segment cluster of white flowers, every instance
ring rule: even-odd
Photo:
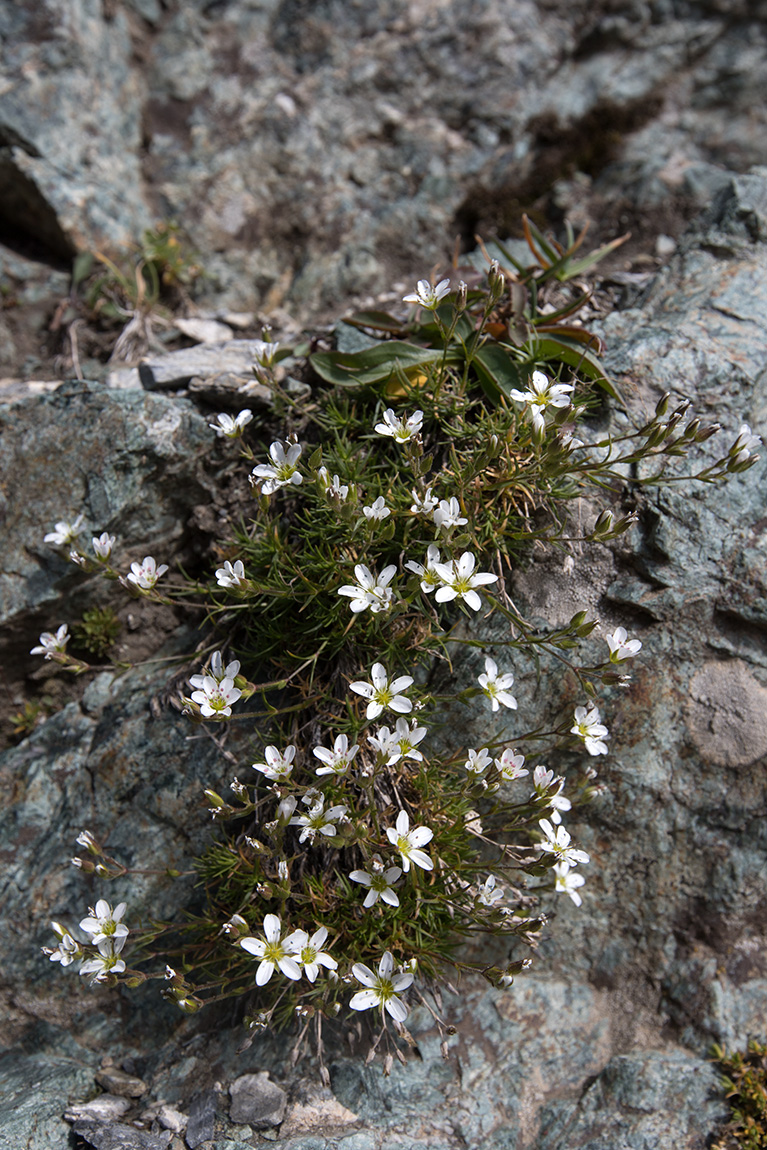
[[[51,922],[51,926],[59,941],[55,949],[44,947],[43,951],[52,962],[57,962],[65,967],[77,960],[82,960],[79,970],[80,975],[93,975],[93,982],[104,982],[110,974],[123,973],[126,968],[124,960],[120,956],[129,933],[128,927],[121,921],[126,909],[126,903],[120,903],[113,909],[106,900],[100,899],[79,924],[81,930],[90,936],[90,949],[86,951],[70,932],[58,922]]]

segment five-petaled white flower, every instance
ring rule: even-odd
[[[427,549],[425,567],[411,560],[404,563],[405,568],[420,577],[420,587],[426,595],[442,585],[442,581],[436,571],[436,565],[440,563],[440,552],[436,544],[430,544]]]
[[[363,506],[363,514],[369,521],[381,521],[386,518],[391,514],[391,510],[386,504],[383,496],[378,496],[371,506]]]
[[[263,986],[269,981],[276,967],[289,979],[296,981],[301,978],[301,969],[295,957],[297,931],[281,939],[281,920],[276,914],[266,914],[264,921],[264,939],[247,936],[239,940],[239,946],[261,960],[256,972],[256,985]]]
[[[209,427],[216,431],[217,437],[234,439],[240,437],[244,429],[253,419],[253,415],[251,409],[243,409],[235,418],[227,413],[219,413],[216,417],[217,423],[209,423]]]
[[[339,804],[324,810],[324,798],[320,797],[317,801],[312,803],[306,815],[295,815],[290,820],[289,825],[298,826],[302,828],[299,838],[300,843],[306,841],[313,842],[318,834],[328,837],[335,836],[337,832],[335,823],[346,815],[348,809],[345,805]]]
[[[429,310],[435,310],[441,301],[450,291],[450,279],[443,279],[436,286],[432,286],[428,280],[423,279],[418,281],[415,292],[409,294],[403,297],[403,302],[413,303]]]
[[[396,907],[400,905],[398,897],[392,886],[401,878],[403,872],[401,868],[397,866],[385,867],[379,855],[374,854],[370,862],[370,871],[356,870],[350,872],[349,877],[352,881],[359,883],[369,888],[363,904],[364,908],[370,908],[378,901],[379,897],[387,904]]]
[[[261,481],[261,492],[265,495],[270,495],[280,488],[287,485],[298,485],[302,483],[303,478],[297,467],[297,462],[302,452],[302,445],[295,443],[289,445],[287,451],[281,441],[275,441],[270,445],[269,453],[272,459],[272,464],[258,464],[251,473],[253,479]]]
[[[43,654],[48,661],[55,653],[64,653],[70,637],[68,632],[68,628],[66,624],[61,624],[55,633],[45,632],[40,635],[39,640],[39,645],[30,650],[30,654]]]
[[[478,681],[484,692],[491,701],[493,712],[498,711],[501,704],[509,709],[517,709],[517,699],[507,691],[514,683],[514,676],[512,672],[508,672],[499,676],[497,665],[491,657],[487,656],[485,660],[485,673],[478,675]]]
[[[439,502],[433,495],[432,487],[428,487],[422,495],[415,489],[411,489],[411,493],[413,497],[413,503],[410,508],[412,513],[426,515],[430,515]]]
[[[287,746],[282,753],[275,745],[266,746],[264,752],[266,761],[252,764],[253,768],[261,772],[268,778],[274,781],[283,782],[288,779],[293,769],[296,750],[296,746],[291,744]]]
[[[92,546],[97,559],[104,561],[108,560],[116,541],[116,537],[105,532],[98,537],[92,537]]]
[[[215,572],[218,585],[223,588],[230,588],[241,587],[247,583],[247,579],[245,578],[244,565],[241,560],[236,560],[234,564],[229,561],[224,561],[224,566]]]
[[[539,371],[534,371],[528,390],[524,392],[514,389],[510,392],[511,398],[528,406],[529,414],[535,430],[539,433],[543,431],[545,424],[544,412],[548,406],[557,408],[568,407],[570,403],[569,394],[574,390],[573,385],[550,383],[545,374]]]
[[[513,749],[508,748],[502,752],[500,757],[494,760],[497,768],[506,781],[513,781],[528,775],[529,773],[528,769],[524,768],[525,756],[521,754],[517,754]]]
[[[419,849],[433,839],[433,832],[425,826],[416,827],[411,831],[409,825],[409,817],[406,811],[400,811],[396,821],[395,828],[387,828],[386,834],[392,844],[402,857],[402,866],[405,873],[409,873],[411,862],[426,870],[433,870],[433,863],[429,855]]]
[[[158,567],[155,560],[152,556],[146,556],[141,564],[137,562],[131,563],[131,570],[126,579],[142,590],[151,590],[157,582],[168,570],[168,566],[163,564]]]
[[[497,582],[499,576],[485,572],[473,573],[476,561],[474,554],[470,552],[464,552],[460,559],[447,563],[434,564],[434,569],[444,584],[436,592],[435,598],[439,602],[444,602],[459,598],[463,599],[469,607],[478,612],[481,606],[481,600],[475,588],[481,586]]]
[[[642,642],[636,639],[628,639],[627,631],[622,627],[618,627],[615,631],[613,635],[606,638],[610,651],[610,662],[617,663],[629,658],[633,657],[642,649]]]
[[[354,570],[357,585],[345,585],[338,589],[338,594],[350,597],[353,601],[349,604],[352,612],[357,613],[369,608],[373,614],[390,610],[394,600],[393,589],[388,585],[396,572],[396,565],[392,564],[385,567],[380,575],[376,575],[364,564],[356,564]]]
[[[497,881],[494,875],[490,874],[482,886],[479,887],[477,895],[478,902],[484,906],[491,907],[497,902],[503,899],[504,895],[504,889],[496,885]]]
[[[94,974],[93,982],[105,981],[110,973],[123,973],[126,968],[124,960],[118,957],[125,943],[125,935],[101,939],[97,944],[99,955],[89,958],[81,964],[79,971],[80,975]]]
[[[555,876],[555,892],[560,893],[566,893],[578,908],[582,903],[582,898],[577,889],[585,884],[585,878],[580,874],[572,871],[567,862],[559,862],[554,865],[553,869]]]
[[[467,524],[468,518],[461,516],[461,510],[459,502],[456,497],[452,496],[447,500],[441,500],[432,513],[432,518],[438,529],[449,530],[457,526],[461,526]]]
[[[423,761],[423,755],[416,748],[425,736],[428,728],[417,726],[417,719],[409,723],[405,718],[399,718],[396,722],[394,730],[390,733],[387,727],[382,727],[378,732],[377,737],[369,737],[368,741],[379,751],[388,755],[387,764],[392,766],[402,758],[409,758],[418,761]]]
[[[335,738],[333,750],[329,750],[323,746],[318,746],[313,749],[313,753],[324,765],[316,768],[315,773],[319,776],[331,774],[342,775],[346,773],[360,746],[356,744],[349,748],[348,738],[346,734],[340,734]]]
[[[414,438],[421,430],[423,422],[423,413],[420,409],[415,411],[411,416],[397,416],[390,407],[384,413],[382,422],[375,425],[375,429],[378,434],[393,438],[398,444],[403,444]]]
[[[126,937],[129,931],[126,925],[121,921],[126,909],[126,903],[120,903],[113,909],[106,900],[101,899],[96,902],[95,908],[90,908],[90,914],[80,922],[80,928],[92,936],[91,940],[95,945],[105,939]]]
[[[291,937],[291,947],[296,956],[297,961],[304,967],[304,973],[311,983],[315,982],[321,965],[330,970],[336,970],[338,965],[331,955],[321,949],[328,936],[328,929],[322,925],[310,938],[307,932],[303,930],[296,930]]]
[[[392,975],[394,962],[392,954],[386,950],[380,961],[377,974],[371,971],[366,965],[359,963],[353,964],[352,971],[355,978],[367,988],[355,994],[350,1001],[350,1008],[357,1010],[365,1010],[379,1005],[382,1010],[386,1010],[395,1021],[401,1023],[407,1018],[408,1009],[397,994],[412,985],[414,976],[409,972]]]
[[[586,707],[580,706],[575,709],[574,716],[575,723],[570,732],[583,739],[586,749],[590,755],[594,756],[608,753],[608,747],[603,740],[608,737],[608,730],[600,721],[600,714],[598,709],[594,707],[587,711]]]
[[[545,840],[539,844],[540,849],[556,856],[558,862],[562,862],[572,867],[576,866],[578,862],[589,863],[590,859],[586,852],[570,846],[571,836],[562,825],[557,826],[556,830],[548,819],[539,820],[539,825],[545,836]]]
[[[85,515],[81,513],[74,522],[70,523],[65,521],[56,522],[54,531],[49,533],[44,536],[44,542],[59,545],[70,545],[76,542]]]
[[[242,694],[241,690],[235,687],[232,678],[225,677],[219,681],[211,675],[203,675],[200,688],[192,692],[191,699],[200,706],[200,711],[203,717],[227,718],[231,716],[233,704],[239,700]]]
[[[410,687],[414,681],[412,677],[404,675],[389,681],[385,668],[381,663],[376,662],[371,669],[371,682],[357,681],[350,683],[350,690],[369,700],[366,710],[367,720],[375,719],[386,709],[402,714],[410,713],[414,707],[410,699],[398,693]]]
[[[464,765],[464,769],[471,773],[478,775],[483,774],[493,760],[489,753],[488,748],[482,748],[478,751],[470,748],[468,751],[468,757]]]

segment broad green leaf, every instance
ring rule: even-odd
[[[393,333],[403,330],[403,323],[386,312],[374,310],[357,312],[344,318],[343,322],[358,328],[366,328]]]
[[[483,389],[490,398],[497,400],[499,393],[509,397],[511,389],[520,388],[522,383],[518,365],[504,348],[497,344],[485,344],[476,353],[472,362]]]
[[[380,342],[377,346],[355,354],[347,354],[336,352],[324,352],[313,355],[310,361],[317,374],[326,381],[341,386],[363,386],[387,381],[399,369],[406,372],[410,369],[429,366],[442,361],[443,353],[441,349],[426,348],[402,341],[393,340]],[[448,364],[458,362],[461,357],[457,351],[450,350],[447,357]]]

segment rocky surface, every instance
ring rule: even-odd
[[[767,11],[763,3],[716,0],[635,0],[630,4],[521,0],[374,0],[230,0],[219,2],[168,0],[24,0],[0,14],[4,85],[0,115],[0,183],[3,233],[33,256],[66,264],[76,250],[119,250],[161,217],[181,220],[210,275],[206,292],[220,303],[269,312],[286,303],[312,313],[352,294],[378,290],[450,256],[455,241],[472,248],[474,233],[517,228],[521,208],[592,226],[609,237],[629,227],[651,247],[660,233],[676,237],[685,218],[710,201],[728,169],[742,171],[767,159],[767,120],[761,99],[767,77]]]

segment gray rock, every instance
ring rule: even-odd
[[[270,1081],[268,1071],[243,1075],[234,1081],[230,1087],[230,1120],[238,1124],[248,1124],[258,1130],[280,1125],[285,1115],[287,1096],[284,1090]]]
[[[193,378],[210,379],[220,375],[233,375],[241,377],[243,383],[251,382],[254,378],[252,370],[257,349],[255,340],[231,340],[227,342],[210,343],[144,359],[138,368],[142,384],[149,391],[178,388]]]
[[[93,1067],[88,1065],[88,1054],[83,1052],[79,1061],[51,1053],[47,1055],[30,1055],[17,1050],[0,1054],[0,1109],[3,1119],[0,1129],[0,1149],[10,1150],[69,1150],[71,1145],[70,1128],[62,1116],[74,1099],[85,1096],[93,1087]]]
[[[4,622],[50,603],[82,579],[62,551],[42,541],[58,520],[74,520],[81,511],[85,516],[81,539],[89,545],[90,536],[106,530],[119,534],[126,570],[131,566],[122,547],[131,547],[131,558],[142,557],[160,547],[164,553],[180,539],[195,503],[209,501],[202,471],[190,461],[195,451],[211,445],[212,432],[190,404],[134,391],[111,391],[100,383],[65,383],[51,394],[0,405],[0,518],[3,522],[5,544],[3,570],[0,574],[0,621]],[[18,639],[21,650],[29,650],[27,635]]]
[[[95,1077],[98,1084],[111,1093],[128,1098],[137,1098],[146,1093],[148,1087],[144,1080],[128,1074],[116,1067],[109,1066],[100,1068]]]
[[[105,1123],[82,1119],[74,1123],[73,1132],[85,1141],[94,1150],[166,1150],[173,1136],[171,1131],[163,1131],[155,1134],[119,1122]]]
[[[190,1104],[185,1135],[185,1141],[190,1150],[195,1150],[204,1142],[213,1137],[217,1104],[217,1096],[215,1091],[207,1090],[193,1098]]]
[[[130,1101],[125,1097],[121,1097],[107,1093],[84,1103],[75,1103],[66,1110],[64,1116],[69,1121],[84,1120],[106,1122],[113,1122],[124,1116],[131,1107]]]

